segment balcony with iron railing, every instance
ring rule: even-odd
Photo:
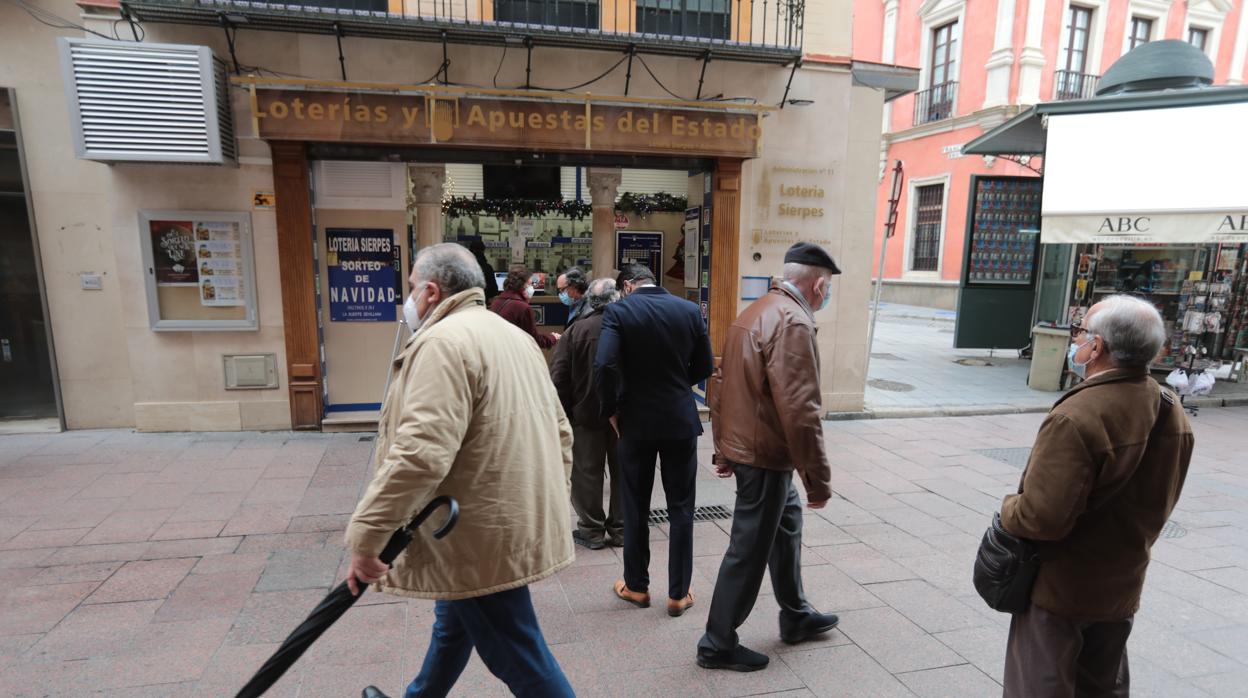
[[[950,118],[954,115],[954,105],[958,83],[953,81],[932,85],[929,89],[915,92],[913,118],[913,125],[916,126]]]
[[[280,2],[259,2],[243,0],[121,0],[124,13],[138,21],[221,26],[249,29],[483,45],[520,42],[527,46],[545,46],[788,64],[801,56],[806,0],[284,0]]]
[[[1099,84],[1100,76],[1093,74],[1088,74],[1065,70],[1057,70],[1054,75],[1052,101],[1063,101],[1089,99],[1095,97],[1096,90]]]

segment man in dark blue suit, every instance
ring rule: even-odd
[[[690,387],[710,377],[714,363],[706,326],[698,306],[660,288],[651,269],[634,264],[621,275],[628,297],[606,307],[595,362],[595,383],[604,417],[609,418],[619,437],[617,455],[620,470],[624,535],[624,579],[615,583],[616,596],[640,607],[649,607],[649,554],[648,515],[657,459],[661,465],[662,483],[668,506],[670,528],[668,614],[679,617],[694,601],[689,589],[692,575],[693,531],[697,437],[703,432]]]

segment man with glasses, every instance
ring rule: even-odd
[[[589,282],[584,272],[577,267],[571,267],[556,278],[556,287],[560,302],[569,309],[567,319],[565,323],[565,330],[584,313],[586,303],[585,295]]]

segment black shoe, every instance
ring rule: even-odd
[[[781,630],[781,639],[784,643],[792,645],[812,639],[837,627],[840,619],[834,614],[827,614],[812,612],[792,628]]]
[[[606,547],[605,543],[601,540],[595,540],[589,538],[579,530],[573,530],[573,538],[575,543],[591,550],[600,550]]]
[[[362,698],[387,698],[389,697],[374,686],[371,685],[362,690]]]
[[[698,649],[697,664],[701,667],[708,669],[726,669],[739,672],[752,672],[766,668],[769,663],[769,658],[763,654],[739,645],[731,651],[714,652],[702,649]]]
[[[617,536],[608,536],[606,540],[606,545],[610,547],[620,548],[624,548],[624,539],[622,535]]]

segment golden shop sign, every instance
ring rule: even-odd
[[[502,97],[495,98],[437,94],[409,95],[350,92],[256,89],[251,100],[253,122],[260,137],[267,139],[406,145],[427,144],[504,149],[613,152],[618,153],[740,157],[757,157],[761,144],[761,114],[753,113],[569,101],[565,102]]]

